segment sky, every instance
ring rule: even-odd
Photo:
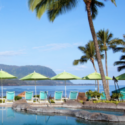
[[[50,68],[57,74],[63,72],[64,70],[77,76],[82,77],[94,72],[94,69],[90,61],[84,64],[80,64],[76,66],[73,66],[73,61],[80,58],[83,54],[78,48],[78,46],[85,46],[92,38],[88,22],[87,15],[83,1],[84,0],[79,0],[79,1],[76,7],[70,11],[57,17],[54,22],[50,22],[48,18],[46,12],[39,20],[36,16],[36,13],[31,11],[28,6],[28,0],[0,0],[0,60],[0,64],[13,65],[21,66],[30,65],[38,65],[45,66]],[[116,0],[117,8],[109,0],[105,2],[104,0],[99,0],[105,3],[105,7],[98,9],[98,13],[97,17],[93,21],[96,33],[97,32],[102,29],[108,30],[113,34],[113,38],[118,38],[123,39],[123,34],[125,34],[125,17],[124,15],[125,11],[124,7],[125,3],[125,0]],[[122,54],[121,52],[117,53],[113,53],[111,49],[108,52],[108,65],[109,77],[117,76],[125,72],[125,70],[118,72],[117,67],[113,65],[114,62],[119,60],[119,59]],[[71,81],[74,83],[92,83],[95,81],[83,81],[77,80],[79,81]],[[102,61],[105,73],[105,60],[103,59]],[[96,67],[99,73],[98,65],[96,61],[95,63]],[[119,84],[124,84],[124,81],[120,81]],[[110,81],[110,84],[113,84],[113,81]]]

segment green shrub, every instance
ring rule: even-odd
[[[87,93],[86,91],[87,96],[90,96],[96,98],[94,97],[100,98],[101,94],[103,97],[103,94],[96,91],[92,91],[90,89]]]
[[[39,95],[35,95],[32,97],[36,97],[39,98]]]
[[[19,100],[23,98],[19,96],[15,96],[15,100]]]
[[[112,98],[113,99],[117,99],[124,96],[122,95],[124,94],[118,93],[112,93],[111,99]]]
[[[93,101],[93,103],[113,103],[117,105],[119,103],[123,101],[115,101],[103,100],[96,100],[98,101]]]
[[[52,99],[50,99],[51,104],[52,103],[54,103],[56,102]]]
[[[5,103],[5,99],[3,99],[3,103]],[[0,100],[0,103],[2,103],[2,100]]]

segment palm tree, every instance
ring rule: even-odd
[[[118,68],[117,68],[119,72],[124,69],[125,69],[125,55],[123,55],[120,57],[120,61],[116,61],[114,64],[114,65],[118,65]]]
[[[125,55],[123,55],[120,57],[120,61],[116,61],[114,64],[115,66],[118,65],[118,68],[117,68],[119,72],[124,69],[125,69]],[[116,52],[120,52],[120,51],[124,53],[125,51],[125,35],[123,35],[122,47],[121,45],[121,47],[117,47],[113,49],[115,53]]]
[[[107,53],[108,49],[112,49],[111,48],[113,49],[117,46],[115,45],[122,44],[122,41],[124,40],[119,39],[115,39],[117,38],[113,39],[113,34],[108,31],[110,30],[103,30],[105,29],[101,30],[98,32],[97,33],[98,42],[99,42],[100,51],[104,51],[105,53],[105,62],[106,76],[108,76],[108,72],[107,59]],[[108,91],[109,89],[109,82],[107,79]]]
[[[115,46],[113,49],[114,52],[123,52],[124,54],[125,50],[125,35],[123,35],[123,39],[124,40],[120,41],[120,45],[122,46]],[[114,43],[113,42],[113,44],[114,44]]]
[[[90,42],[86,44],[85,47],[79,46],[81,47],[77,47],[85,54],[79,59],[77,60],[74,60],[73,65],[78,65],[78,63],[87,63],[88,60],[90,60],[92,64],[95,71],[96,73],[97,71],[95,65],[94,60],[97,60],[97,57],[94,45],[94,42],[92,41],[88,41]],[[98,87],[98,93],[99,91],[99,82],[97,79]],[[102,60],[104,57],[104,56],[102,53],[101,56]]]
[[[42,16],[45,11],[47,11],[48,15],[50,21],[54,21],[54,20],[58,15],[66,12],[66,11],[70,10],[75,7],[78,1],[79,0],[29,0],[29,6],[32,11],[35,10],[36,10],[37,16],[39,19]],[[101,7],[105,5],[103,3],[98,1],[99,0],[83,0],[84,4],[85,3],[88,19],[89,24],[91,33],[93,38],[95,48],[97,56],[97,60],[98,62],[99,68],[101,75],[103,83],[103,87],[106,95],[107,100],[108,100],[110,99],[110,95],[108,90],[107,89],[106,81],[104,73],[102,64],[101,59],[100,53],[99,49],[96,35],[93,23],[93,20],[96,16],[98,12],[97,9],[97,7]],[[112,1],[115,5],[115,0],[111,0],[111,3]]]

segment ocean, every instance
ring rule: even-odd
[[[15,91],[15,95],[17,95],[25,91],[33,91],[34,95],[35,93],[35,86],[3,86],[3,96],[7,95],[6,94],[6,91]],[[36,91],[38,96],[41,90],[42,91],[48,91],[48,95],[52,97],[54,96],[54,92],[57,91],[63,91],[63,97],[65,94],[65,86],[36,86]],[[66,94],[68,98],[69,96],[70,91],[86,92],[86,91],[90,90],[94,91],[98,89],[93,85],[89,86],[86,85],[80,86],[75,85],[77,86],[66,86]],[[115,86],[113,85],[111,85],[109,86],[110,90],[110,95],[112,91],[115,90]],[[103,88],[102,84],[100,87],[100,92],[104,91]],[[125,87],[124,85],[121,85],[119,86],[120,88]],[[1,95],[1,88],[0,90],[0,97]]]

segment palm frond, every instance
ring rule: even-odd
[[[113,48],[113,52],[125,52],[125,48],[123,47],[115,47],[117,48]]]
[[[30,9],[33,11],[34,11],[36,7],[42,0],[29,0],[28,4]]]
[[[125,61],[116,61],[114,64],[114,66],[119,65],[125,65]]]
[[[111,0],[112,4],[113,2],[116,7],[116,3],[115,0]]]
[[[79,60],[74,60],[73,65],[79,65],[77,64],[81,61]]]
[[[120,58],[120,60],[125,60],[125,55],[122,55]]]
[[[85,47],[81,46],[77,47],[82,51],[84,52],[86,50]]]
[[[123,70],[124,68],[125,70],[125,65],[123,66],[121,66],[117,67],[117,69],[119,72]]]
[[[78,63],[82,63],[80,64],[85,63],[89,60],[86,58],[82,58],[81,56],[81,59],[75,60],[74,59],[73,65],[78,65]]]
[[[116,45],[125,45],[125,42],[121,39],[116,38],[112,40],[108,43],[111,45],[115,44]]]
[[[77,0],[55,0],[54,3],[50,4],[49,8],[48,9],[48,13],[47,11],[48,15],[48,16],[50,20],[50,21],[54,21],[55,18],[60,14],[66,13],[68,11],[75,7],[76,7],[77,3]]]
[[[92,0],[90,9],[91,9],[92,20],[93,19],[95,19],[96,15],[97,17],[98,11],[97,7],[103,7],[105,5],[103,3],[96,0]]]

